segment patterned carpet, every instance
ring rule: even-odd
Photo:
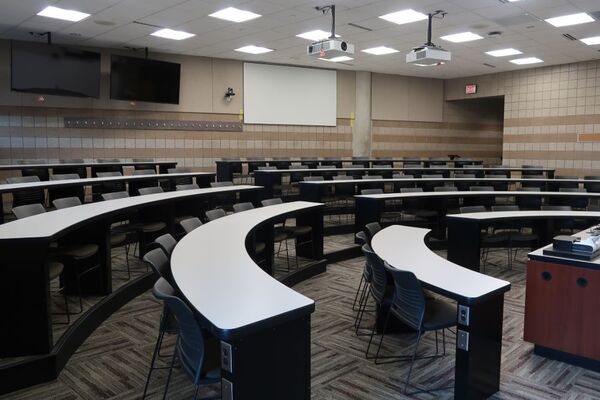
[[[362,270],[363,260],[359,258],[330,265],[326,273],[297,285],[294,289],[316,300],[316,311],[312,317],[312,398],[322,400],[362,399],[382,400],[416,398],[423,399],[452,399],[452,390],[409,396],[402,395],[404,378],[408,368],[408,363],[375,365],[363,357],[369,336],[356,336],[353,329],[354,315],[351,306]],[[72,358],[56,381],[9,394],[0,399],[34,399],[140,399],[155,340],[161,307],[148,292],[132,301],[109,319],[92,335]],[[509,281],[513,284],[505,302],[501,390],[493,399],[556,399],[583,400],[600,399],[600,374],[533,355],[531,344],[522,341],[525,273],[525,252],[521,253],[512,270],[504,270],[505,252],[494,252],[490,257],[486,273]],[[411,382],[422,388],[430,388],[453,385],[454,370],[454,337],[451,333],[448,338],[448,355],[441,359],[417,361]],[[386,354],[405,354],[410,350],[414,335],[387,335],[382,350]],[[192,397],[193,387],[180,370],[175,370],[168,399],[188,399]],[[154,373],[149,398],[161,398],[167,372],[159,370]],[[347,235],[326,238],[326,251],[348,246],[353,237]],[[424,338],[420,354],[429,354],[435,350],[434,334],[427,334]],[[219,386],[201,390],[201,397],[219,395]],[[146,267],[133,260],[134,274],[144,272]],[[169,336],[164,354],[168,354],[175,339]],[[367,317],[363,324],[365,334],[372,320]],[[123,264],[123,255],[116,255],[115,264]],[[278,259],[280,267],[284,260]],[[57,297],[56,306],[61,304]]]

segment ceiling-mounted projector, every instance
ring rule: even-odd
[[[329,6],[315,7],[317,11],[322,11],[324,15],[331,10],[332,22],[331,34],[329,38],[313,43],[307,47],[307,55],[329,60],[344,56],[348,57],[354,54],[354,45],[342,40],[336,38],[335,29],[335,5],[327,5]]]
[[[432,17],[439,16],[438,18],[442,18],[447,14],[443,11],[439,10],[432,13],[428,14],[428,24],[427,43],[421,46],[413,48],[406,56],[406,63],[422,66],[432,66],[441,65],[451,60],[451,52],[448,51],[439,46],[437,46],[431,42],[432,30]]]

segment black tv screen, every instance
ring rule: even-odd
[[[112,55],[111,59],[110,92],[110,97],[113,99],[175,104],[179,104],[180,78],[180,64],[146,59]]]
[[[101,57],[100,53],[65,47],[38,43],[13,41],[11,45],[11,89],[15,91],[66,96],[87,97],[99,98],[100,90],[100,63]]]

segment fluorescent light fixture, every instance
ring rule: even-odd
[[[455,43],[459,43],[477,40],[483,39],[483,37],[477,34],[470,32],[464,32],[460,33],[439,37],[443,40],[449,41]]]
[[[190,38],[196,35],[194,34],[183,31],[179,31],[166,28],[154,32],[150,35],[163,38],[174,40],[182,40]]]
[[[556,27],[561,27],[574,25],[592,22],[595,20],[592,17],[585,13],[578,13],[562,16],[546,19],[545,21]]]
[[[322,30],[315,30],[303,33],[296,35],[296,36],[304,39],[310,40],[314,42],[322,40],[327,39],[331,36],[331,32],[327,32]],[[340,36],[336,34],[335,36],[340,38]]]
[[[248,45],[240,48],[235,49],[234,51],[242,52],[252,54],[260,54],[267,53],[273,51],[273,49],[252,45]]]
[[[261,15],[249,11],[237,9],[233,7],[229,7],[216,12],[209,15],[211,17],[238,23],[243,22],[261,17]]]
[[[540,63],[544,61],[540,59],[535,57],[525,57],[527,58],[522,58],[510,60],[510,62],[518,65],[522,65]]]
[[[587,45],[596,45],[600,44],[600,36],[596,36],[594,37],[590,37],[581,39],[581,42],[585,43]]]
[[[80,21],[90,16],[90,14],[85,13],[73,10],[64,9],[52,6],[48,6],[45,8],[36,15],[41,16],[52,18],[74,22]]]
[[[398,51],[398,50],[384,46],[377,46],[379,47],[375,47],[367,49],[362,50],[363,52],[368,53],[374,55],[385,55],[395,53],[399,52]]]
[[[339,57],[334,57],[329,59],[323,58],[319,58],[319,60],[327,61],[332,62],[341,62],[353,60],[353,58],[346,56],[337,56]]]
[[[494,57],[501,57],[515,55],[522,54],[522,52],[513,48],[506,48],[508,49],[503,49],[485,52],[487,54]]]
[[[409,23],[428,19],[428,16],[422,13],[416,11],[412,9],[407,9],[405,10],[399,11],[387,14],[379,17],[380,18],[396,24],[405,24]]]

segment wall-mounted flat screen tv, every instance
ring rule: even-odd
[[[112,55],[111,60],[110,91],[110,98],[120,100],[139,101],[159,103],[179,104],[180,80],[180,64],[155,60]]]
[[[38,43],[14,41],[11,44],[11,90],[16,91],[41,94],[99,98],[100,92],[100,63],[101,57],[100,53],[61,46]]]

